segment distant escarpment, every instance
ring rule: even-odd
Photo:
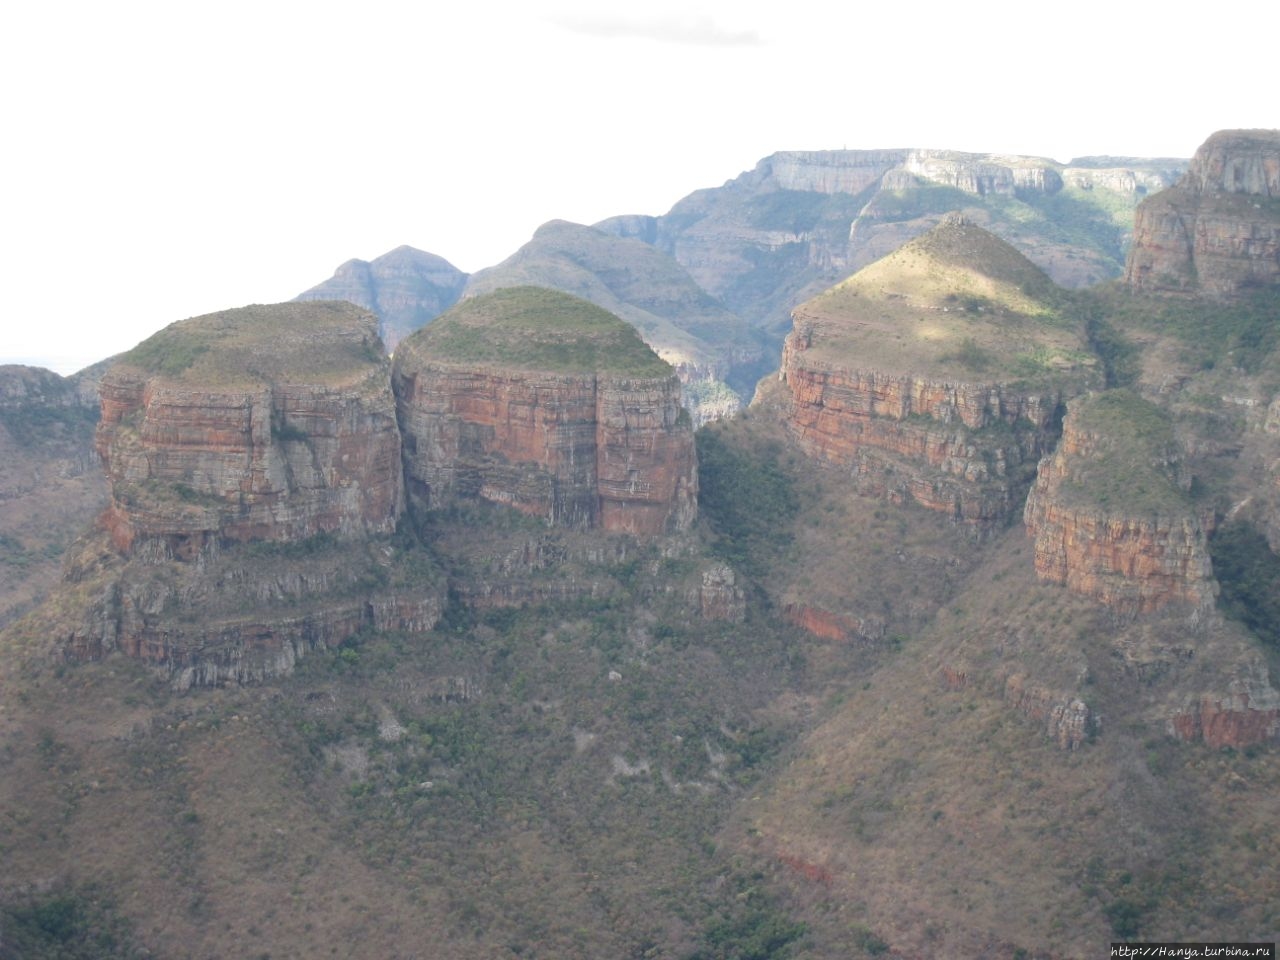
[[[528,243],[502,263],[472,275],[463,294],[468,298],[512,286],[541,286],[565,292],[593,303],[634,326],[646,343],[675,369],[684,387],[684,401],[696,425],[735,413],[741,404],[739,393],[749,390],[768,369],[761,334],[703,290],[682,266],[664,252],[640,240],[565,221],[553,221],[540,227]]]
[[[379,331],[387,350],[394,351],[401,340],[452,306],[459,298],[469,276],[441,257],[407,246],[401,246],[370,261],[352,259],[339,266],[331,278],[302,293],[295,299],[299,301],[328,300],[345,300],[372,312],[379,318]]]
[[[934,230],[794,311],[794,329],[785,343],[781,375],[791,393],[784,423],[805,452],[848,470],[858,491],[900,502],[913,502],[981,530],[993,528],[1017,511],[1038,459],[1055,438],[1063,401],[1097,378],[1078,325],[1063,308],[1050,280],[1006,243],[955,215]]]
[[[392,570],[389,540],[403,507],[400,443],[387,359],[371,315],[347,303],[319,302],[247,307],[172,324],[118,359],[101,380],[102,414],[95,441],[111,486],[111,502],[99,521],[103,536],[83,543],[68,566],[71,588],[87,593],[87,617],[68,637],[67,650],[72,657],[95,658],[116,649],[166,668],[180,685],[253,679],[279,672],[312,647],[335,645],[365,626],[428,630],[440,613],[440,597]]]
[[[697,471],[691,420],[680,404],[680,384],[673,370],[649,349],[631,327],[594,305],[554,290],[512,287],[466,301],[403,344],[395,357],[394,380],[404,440],[407,491],[416,505],[434,508],[457,500],[478,499],[507,504],[556,526],[653,535],[687,529],[696,515]]]
[[[1161,293],[1194,294],[1217,299],[1229,299],[1280,286],[1280,130],[1232,130],[1215,133],[1199,148],[1187,172],[1174,187],[1142,202],[1136,214],[1134,237],[1125,272],[1126,282],[1136,289]]]
[[[1216,591],[1206,540],[1206,522],[1188,495],[1189,481],[1180,479],[1170,417],[1158,407],[1130,391],[1118,390],[1082,398],[1071,405],[1058,449],[1043,461],[1025,510],[1026,528],[1035,541],[1035,568],[1041,579],[1065,585],[1074,592],[1094,598],[1119,613],[1129,615],[1152,612],[1175,604],[1202,610],[1211,609]]]
[[[600,229],[656,245],[682,264],[702,287],[743,318],[780,335],[791,307],[934,227],[948,211],[959,209],[971,220],[1006,240],[1063,286],[1081,287],[1122,274],[1134,207],[1145,196],[1171,185],[1186,168],[1185,160],[1093,157],[1062,164],[1045,158],[967,153],[941,150],[887,150],[785,151],[764,158],[751,170],[717,188],[695,191],[661,217],[619,216],[595,225]]]

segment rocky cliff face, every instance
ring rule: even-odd
[[[664,252],[641,240],[564,221],[551,221],[538,229],[529,243],[499,265],[478,272],[469,279],[464,296],[476,296],[505,287],[535,285],[563,291],[593,303],[633,325],[648,345],[675,369],[685,388],[685,404],[697,425],[736,412],[741,403],[736,390],[749,390],[768,368],[761,336],[697,285],[685,269]]]
[[[369,261],[353,259],[339,266],[332,278],[300,294],[296,299],[300,301],[327,300],[344,300],[374,313],[379,319],[379,333],[388,350],[392,352],[403,338],[423,326],[457,302],[469,277],[441,257],[404,245]]]
[[[1035,542],[1035,568],[1041,579],[1066,585],[1072,591],[1095,599],[1122,614],[1149,613],[1174,604],[1201,610],[1211,609],[1216,592],[1206,542],[1206,522],[1180,486],[1167,414],[1128,391],[1115,391],[1077,401],[1064,421],[1062,440],[1054,454],[1043,460],[1025,509],[1025,523]]]
[[[1280,285],[1280,130],[1237,130],[1214,133],[1197,152],[1185,176],[1174,187],[1144,201],[1137,211],[1133,244],[1126,267],[1125,281],[1136,289],[1161,293],[1197,294],[1218,299],[1229,299]]]
[[[402,506],[398,434],[386,361],[371,316],[344,303],[246,308],[174,325],[119,359],[101,381],[102,409],[96,444],[112,486],[112,502],[104,521],[117,548],[128,555],[158,560],[174,557],[191,559],[222,544],[255,540],[297,541],[322,533],[352,536],[392,532]],[[166,357],[181,356],[189,350],[191,365],[178,371]]]
[[[1035,462],[1054,437],[1062,400],[1090,377],[1088,366],[1081,364],[1077,333],[1048,324],[1036,334],[1024,320],[1006,324],[999,316],[1025,315],[1032,307],[1006,299],[1000,307],[1001,291],[1029,289],[1047,282],[1035,268],[992,235],[956,217],[917,242],[794,311],[794,328],[784,346],[781,376],[791,393],[785,423],[803,451],[849,470],[858,490],[899,502],[913,502],[981,529],[993,527],[1017,508]],[[1032,355],[1039,358],[1041,376],[1017,377],[1000,371],[1018,369]],[[984,294],[964,292],[977,282]],[[962,262],[972,254],[980,268]]]
[[[980,528],[995,525],[1018,507],[1019,489],[1029,480],[1029,470],[1051,439],[1060,394],[1022,395],[999,384],[965,384],[881,373],[871,370],[824,369],[806,364],[803,335],[793,334],[786,343],[782,373],[792,393],[792,406],[787,425],[803,450],[815,457],[849,469],[859,491],[899,502],[911,502]]]
[[[582,301],[545,290],[533,295],[548,302],[552,311],[543,321],[519,319],[528,290],[517,289],[466,302],[437,327],[411,338],[397,355],[394,376],[405,443],[405,468],[409,493],[421,504],[434,507],[461,496],[505,503],[557,526],[623,532],[649,536],[687,528],[696,514],[696,465],[691,421],[680,405],[680,385],[673,373],[637,341],[629,346],[642,365],[628,371],[614,366],[618,353],[598,368],[592,359],[577,369],[537,369],[536,348],[487,361],[449,347],[475,332],[489,347],[507,333],[506,322],[529,323],[528,337],[557,336],[557,308],[581,309]],[[633,332],[602,311],[590,314],[588,335],[635,337]],[[504,329],[494,333],[493,315]]]
[[[371,315],[347,303],[324,302],[250,307],[176,323],[119,358],[101,379],[102,414],[95,441],[111,486],[111,500],[99,523],[113,556],[91,537],[69,565],[69,582],[88,594],[86,618],[66,637],[69,656],[94,659],[116,649],[169,670],[178,686],[252,680],[287,670],[309,648],[335,645],[367,625],[414,631],[430,629],[440,614],[441,597],[429,584],[400,582],[390,569],[388,538],[403,508],[400,438],[390,386],[390,369]]]

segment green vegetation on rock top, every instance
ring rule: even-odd
[[[122,355],[119,364],[191,384],[222,386],[277,382],[336,384],[358,382],[383,363],[385,356],[373,316],[350,303],[335,301],[313,301],[248,306],[179,321],[167,326]]]
[[[1096,363],[1084,343],[1081,324],[1071,308],[1071,296],[1054,285],[1043,272],[1003,240],[959,217],[949,217],[938,226],[800,307],[797,312],[813,322],[812,357],[822,361],[951,380],[1026,381],[1038,385],[1067,376],[1091,378]]]
[[[1088,455],[1072,465],[1063,491],[1072,502],[1094,505],[1109,513],[1184,515],[1191,509],[1190,496],[1176,483],[1174,458],[1175,444],[1172,419],[1166,411],[1130,390],[1119,389],[1099,393],[1074,402],[1070,414],[1076,430],[1091,436],[1094,447]]]
[[[631,325],[592,303],[546,287],[508,287],[460,303],[400,345],[399,354],[447,362],[474,363],[557,373],[595,372],[638,377],[663,377],[672,375],[672,369],[649,348]]]

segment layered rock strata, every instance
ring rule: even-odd
[[[1220,299],[1229,299],[1280,286],[1280,130],[1233,130],[1216,132],[1199,148],[1185,176],[1172,188],[1145,200],[1137,209],[1133,243],[1126,266],[1125,281],[1136,289],[1161,293],[1194,294]]]
[[[1023,516],[1035,544],[1035,567],[1039,577],[1096,600],[1124,615],[1149,613],[1174,604],[1211,609],[1216,592],[1207,545],[1205,522],[1186,494],[1178,477],[1167,416],[1144,400],[1123,390],[1078,400],[1065,418],[1062,440],[1055,452],[1042,461]]]
[[[127,555],[160,561],[172,557],[190,559],[230,542],[299,540],[323,533],[353,536],[392,532],[402,507],[400,443],[386,360],[371,316],[345,303],[246,308],[174,324],[120,359],[101,380],[102,410],[96,444],[112,486],[112,501],[104,521],[118,550]],[[192,359],[188,367],[174,369],[184,350]]]
[[[434,508],[458,498],[477,498],[507,505],[545,519],[549,525],[652,536],[688,528],[696,514],[697,473],[691,420],[681,407],[679,379],[622,322],[580,300],[552,291],[515,288],[470,301],[405,343],[396,358],[394,378],[400,419],[405,436],[405,471],[409,494],[421,505]],[[587,312],[586,336],[622,337],[639,366],[624,369],[614,366],[619,355],[606,350],[566,369],[554,369],[559,360],[550,356],[539,370],[536,346],[487,359],[469,356],[465,344],[491,347],[510,332],[509,324],[530,324],[528,338],[554,337],[563,317],[556,309]],[[551,312],[531,320],[521,315],[525,297],[544,300]],[[526,334],[515,333],[516,347]]]
[[[1201,741],[1214,748],[1239,748],[1275,740],[1280,736],[1280,693],[1271,686],[1265,667],[1260,664],[1245,664],[1240,676],[1232,677],[1226,685],[1225,693],[1205,694],[1189,700],[1168,720],[1167,729],[1171,735],[1186,741]]]
[[[96,658],[114,649],[151,662],[171,673],[179,686],[253,680],[286,670],[313,647],[335,645],[366,626],[414,632],[431,628],[439,617],[442,594],[428,583],[395,582],[388,556],[368,550],[393,532],[403,507],[400,437],[390,385],[390,367],[371,315],[346,303],[296,303],[245,308],[174,323],[117,360],[101,381],[102,413],[95,441],[111,486],[111,501],[99,522],[114,556],[95,556],[92,540],[69,568],[68,579],[96,590],[84,623],[69,634],[65,650],[74,658]]]
[[[1020,291],[1002,302],[1002,291],[1049,283],[1036,269],[995,237],[955,217],[924,237],[793,312],[794,329],[785,342],[780,376],[791,394],[785,424],[805,453],[848,470],[858,491],[900,502],[913,502],[980,529],[993,527],[1016,510],[1037,459],[1053,441],[1063,399],[1090,379],[1089,362],[1080,352],[1078,335],[1069,328],[1049,323],[1038,331]],[[973,251],[978,267],[955,260],[964,251]],[[1022,371],[1024,376],[1002,375],[1002,368]]]
[[[589,301],[631,324],[662,359],[670,363],[685,386],[684,403],[697,425],[736,412],[742,402],[733,388],[748,389],[766,371],[760,335],[701,289],[685,269],[667,254],[639,239],[564,221],[552,221],[538,228],[531,240],[501,264],[482,270],[469,279],[464,296],[477,296],[506,287],[533,285],[555,289]]]

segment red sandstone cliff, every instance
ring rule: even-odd
[[[459,496],[507,504],[557,526],[653,536],[686,529],[696,516],[697,470],[691,421],[680,405],[680,381],[624,323],[583,301],[551,291],[514,288],[470,301],[404,343],[397,353],[393,379],[404,438],[406,486],[414,500],[432,508]],[[626,337],[625,349],[640,352],[641,373],[610,370],[608,358],[567,369],[539,369],[537,337],[556,338],[559,310],[588,310],[585,337]],[[448,337],[469,336],[478,328],[488,337],[513,336],[512,354],[501,362],[459,358],[449,347]],[[505,325],[532,301],[548,309],[530,330],[527,351]],[[492,311],[502,327],[495,332],[477,317],[476,311]]]
[[[1174,187],[1148,198],[1137,208],[1133,244],[1127,261],[1125,281],[1136,289],[1167,293],[1192,293],[1224,300],[1280,284],[1280,130],[1234,130],[1215,133],[1199,148],[1186,175]]]
[[[1050,281],[1022,256],[985,231],[954,215],[930,233],[794,311],[794,327],[784,346],[781,373],[791,395],[784,423],[807,454],[848,469],[859,492],[915,503],[981,529],[993,527],[1017,509],[1036,462],[1052,441],[1062,403],[1092,377],[1076,330],[1046,308]]]
[[[441,590],[396,573],[384,535],[392,533],[403,506],[400,440],[388,368],[372,316],[346,303],[297,303],[245,308],[176,323],[122,357],[101,380],[102,415],[95,441],[111,485],[111,501],[99,524],[115,556],[99,552],[98,541],[88,540],[67,568],[71,588],[87,591],[87,614],[65,639],[67,655],[95,659],[115,649],[168,670],[178,687],[260,679],[286,670],[310,648],[336,645],[365,627],[417,632],[430,629],[441,614]]]
[[[1053,455],[1043,460],[1024,512],[1026,526],[1035,543],[1035,568],[1041,579],[1061,584],[1125,614],[1148,613],[1176,603],[1203,609],[1212,608],[1216,591],[1206,544],[1205,524],[1176,481],[1176,467],[1170,455],[1168,418],[1150,403],[1124,390],[1077,400],[1064,420],[1062,441]]]
[[[134,556],[190,559],[219,543],[301,540],[321,532],[349,536],[392,532],[402,507],[398,433],[388,375],[373,317],[348,305],[320,303],[254,307],[182,322],[157,335],[168,340],[159,349],[178,350],[183,339],[199,345],[195,361],[183,370],[149,369],[148,341],[118,361],[101,381],[102,413],[96,443],[112,486],[112,501],[104,521],[118,550]]]

